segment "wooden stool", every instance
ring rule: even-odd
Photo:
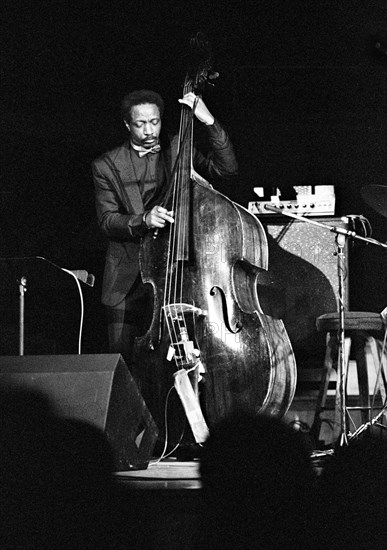
[[[367,312],[351,312],[345,312],[344,321],[344,349],[345,355],[344,359],[347,374],[351,350],[356,362],[359,391],[359,407],[346,407],[347,411],[353,408],[360,409],[362,423],[370,422],[370,403],[368,377],[369,369],[374,368],[377,372],[379,367],[381,344],[371,333],[377,333],[381,334],[384,329],[383,322],[380,314]],[[324,365],[313,423],[310,434],[314,441],[318,442],[321,426],[321,413],[325,410],[328,388],[333,369],[337,371],[338,354],[339,318],[339,313],[330,313],[319,316],[316,320],[317,331],[326,333],[326,349]],[[341,421],[341,404],[340,385],[336,382],[335,414],[333,428],[333,436],[335,440],[340,436]],[[386,396],[386,372],[382,370],[382,375],[379,380],[379,389],[384,403]],[[383,360],[384,369],[387,371],[385,356]]]

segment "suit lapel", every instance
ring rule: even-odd
[[[160,204],[164,204],[163,203],[170,187],[174,183],[171,181],[172,173],[173,169],[176,158],[177,142],[177,138],[174,138],[170,141],[165,140],[162,144],[162,157],[163,161],[159,165],[159,177],[163,178],[160,172],[164,172],[164,181],[165,181],[160,197]]]
[[[165,144],[164,148],[163,146],[162,152],[164,163],[163,169],[165,170],[166,180],[167,183],[171,182],[170,181],[172,169],[172,155],[171,148],[170,144]]]
[[[144,208],[142,199],[138,185],[135,183],[136,177],[128,146],[126,145],[120,148],[114,158],[108,157],[110,167],[114,175],[114,183],[116,190],[129,213],[134,214],[141,214],[144,212]]]

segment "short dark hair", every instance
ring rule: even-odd
[[[130,121],[132,108],[138,105],[147,103],[154,104],[158,107],[160,113],[160,117],[164,116],[163,115],[164,109],[164,102],[161,96],[157,93],[153,91],[149,90],[137,90],[130,93],[124,97],[121,103],[121,114],[122,118],[126,121]]]

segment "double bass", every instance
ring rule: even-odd
[[[192,109],[183,104],[181,109],[178,152],[162,205],[174,213],[175,223],[144,236],[141,243],[140,266],[143,282],[153,286],[153,318],[146,333],[135,341],[132,371],[147,405],[159,429],[161,440],[175,447],[181,442],[187,425],[187,414],[175,390],[174,380],[177,373],[186,372],[209,430],[221,419],[239,409],[281,417],[286,413],[293,399],[296,382],[296,366],[292,348],[282,321],[264,314],[260,304],[257,281],[260,271],[268,269],[268,250],[266,234],[259,220],[247,210],[213,188],[211,184],[195,172],[193,164],[193,119],[195,104]],[[200,54],[200,61],[188,69],[184,84],[184,94],[193,91],[198,98],[206,82],[212,76],[211,61],[207,43],[198,34],[190,43]]]

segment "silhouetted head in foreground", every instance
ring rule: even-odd
[[[321,517],[323,521],[321,526],[323,547],[332,549],[381,550],[386,547],[387,531],[387,428],[367,430],[359,439],[349,441],[349,445],[338,448],[334,456],[327,465],[323,472],[321,480]]]
[[[200,529],[203,537],[202,545],[213,548],[286,548],[292,540],[292,547],[307,547],[305,543],[310,525],[310,513],[316,480],[311,464],[309,452],[300,433],[279,420],[271,417],[240,412],[232,417],[224,420],[212,429],[210,437],[203,450],[201,469],[203,488],[203,524]]]
[[[49,400],[42,393],[18,388],[0,389],[0,461],[1,491],[0,498],[1,548],[93,548],[104,540],[111,543],[112,531],[110,508],[111,503],[113,463],[111,449],[102,431],[84,421],[61,418],[55,412]]]

